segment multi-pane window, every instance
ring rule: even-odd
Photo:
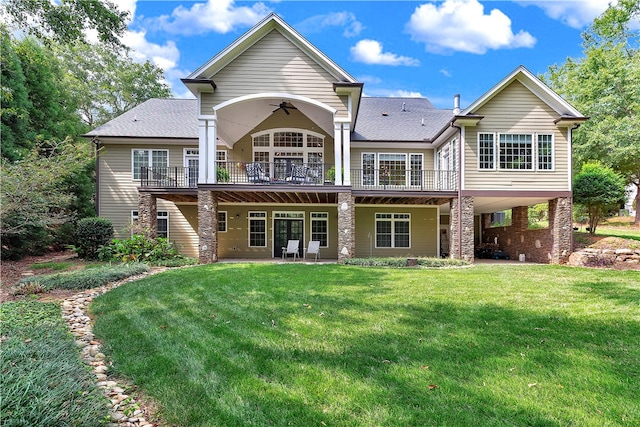
[[[538,170],[553,170],[553,138],[551,134],[541,134],[537,136],[537,166]]]
[[[362,169],[363,167],[362,176],[362,185],[375,185],[375,171],[376,167],[375,162],[375,153],[362,153]]]
[[[494,134],[486,133],[480,133],[478,136],[478,147],[479,169],[484,169],[491,170],[495,169],[495,155]]]
[[[157,211],[157,237],[162,238],[169,238],[169,217],[167,211]],[[137,223],[139,214],[137,210],[133,210],[135,211],[131,211],[131,215],[132,225],[135,225]]]
[[[251,211],[249,214],[249,247],[266,247],[267,237],[267,225],[266,218],[267,220],[266,212],[260,212]]]
[[[328,247],[328,213],[324,212],[311,212],[311,240],[315,241],[319,241],[321,247]]]
[[[138,180],[141,179],[141,167],[150,167],[160,173],[166,173],[166,169],[168,166],[168,150],[132,149],[132,175],[134,180]]]
[[[218,232],[226,232],[227,230],[227,212],[225,211],[218,211],[217,216],[217,228]]]
[[[396,153],[379,153],[379,181],[380,185],[405,185],[406,181],[406,154],[402,153],[394,154]]]
[[[529,170],[533,169],[533,157],[532,134],[499,134],[499,164],[501,169],[514,170]]]
[[[303,140],[303,133],[299,132],[274,132],[273,137],[273,147],[304,147]]]
[[[411,171],[410,176],[410,185],[415,186],[420,186],[422,182],[423,154],[410,154],[410,167]]]
[[[410,248],[410,214],[406,213],[376,213],[375,221],[376,225],[376,248]]]

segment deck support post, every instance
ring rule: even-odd
[[[156,196],[148,193],[139,193],[138,200],[138,217],[137,224],[134,226],[133,233],[144,235],[146,238],[153,239],[157,237],[157,201]]]
[[[465,196],[451,199],[450,206],[450,258],[463,260],[473,262],[474,258],[474,218],[473,197]]]
[[[572,251],[572,229],[573,225],[572,220],[572,204],[570,198],[557,198],[549,201],[549,227],[552,234],[552,247],[549,257],[549,261],[553,264],[559,264],[567,261]]]
[[[218,199],[214,192],[207,190],[198,190],[198,223],[199,245],[199,264],[206,264],[213,263],[218,261],[218,244],[217,240],[218,220]]]
[[[355,199],[350,192],[340,192],[337,194],[338,208],[338,262],[342,263],[344,259],[353,258],[355,255]]]

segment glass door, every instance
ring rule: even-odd
[[[303,255],[304,241],[304,213],[274,213],[274,234],[273,238],[274,244],[274,257],[278,258],[282,256],[282,248],[287,247],[288,241],[291,240],[299,240],[299,244],[298,248],[300,257]]]

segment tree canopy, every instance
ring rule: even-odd
[[[590,233],[594,234],[601,219],[603,219],[610,210],[616,210],[626,196],[624,180],[610,168],[602,165],[597,162],[591,162],[583,165],[580,171],[575,177],[573,191],[575,202],[584,206],[588,212]]]
[[[3,0],[0,5],[3,9],[7,21],[15,27],[41,40],[51,40],[63,43],[68,43],[78,41],[86,41],[88,30],[95,30],[100,41],[114,46],[121,44],[119,38],[125,32],[128,12],[119,11],[115,4],[107,0],[64,0],[55,2],[50,0]]]
[[[640,0],[621,0],[615,5],[611,5],[583,34],[584,57],[577,59],[568,59],[562,66],[555,65],[550,68],[546,78],[554,90],[571,102],[577,109],[591,118],[574,133],[574,158],[578,171],[581,164],[598,159],[621,174],[627,184],[633,184],[640,190],[640,106],[640,31],[631,24],[640,17]],[[640,212],[640,191],[636,199],[636,210]],[[640,215],[636,214],[636,224],[640,224]]]

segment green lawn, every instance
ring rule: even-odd
[[[290,264],[221,264],[174,270],[125,285],[98,298],[91,307],[96,317],[95,333],[101,338],[117,372],[131,379],[156,401],[161,415],[168,423],[183,426],[640,426],[640,274],[636,271],[616,271],[528,265],[484,265],[455,269],[396,269]]]

